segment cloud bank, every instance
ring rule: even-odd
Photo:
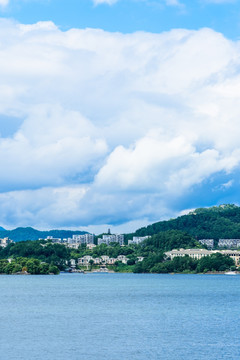
[[[160,34],[153,34],[141,32],[126,35],[91,29],[72,29],[63,33],[52,22],[41,22],[31,25],[23,25],[7,20],[0,20],[0,162],[1,166],[0,189],[0,202],[1,224],[6,226],[69,227],[109,224],[137,224],[149,222],[174,215],[180,210],[197,206],[204,201],[201,189],[205,186],[212,187],[216,201],[221,201],[233,184],[239,183],[236,173],[239,169],[240,157],[240,110],[239,106],[240,88],[240,48],[238,42],[229,41],[220,34],[208,29],[196,31],[174,30]],[[189,199],[192,194],[197,194],[194,205]]]

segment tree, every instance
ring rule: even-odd
[[[49,268],[49,273],[56,275],[60,273],[59,269],[57,269],[59,268],[53,265],[52,264]]]

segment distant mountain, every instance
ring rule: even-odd
[[[43,239],[47,237],[48,236],[52,236],[56,238],[65,238],[72,237],[73,234],[83,234],[87,233],[83,231],[59,230],[41,231],[40,231],[30,227],[22,228],[24,227],[20,227],[13,230],[6,230],[2,228],[0,228],[0,238],[7,237],[8,237],[16,242],[30,240],[38,240],[39,238]]]
[[[198,239],[204,239],[235,238],[240,239],[240,207],[230,204],[206,208],[200,208],[186,215],[165,221],[161,221],[139,229],[135,232],[134,236],[140,236],[153,235],[163,231],[174,230],[179,230],[187,233]]]
[[[0,226],[0,231],[6,231],[6,229],[4,229],[4,228]]]

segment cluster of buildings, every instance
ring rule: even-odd
[[[73,235],[72,238],[60,239],[62,238],[53,238],[52,236],[48,236],[45,240],[50,240],[54,243],[62,244],[70,248],[74,248],[76,249],[82,244],[86,244],[88,248],[92,249],[95,245],[94,244],[94,239],[95,235],[93,234],[84,234],[80,235]],[[124,246],[124,235],[122,234],[113,234],[107,233],[109,234],[102,235],[102,237],[97,239],[97,243],[98,245],[105,244],[108,246],[112,243],[117,243],[121,246]],[[133,244],[139,244],[150,237],[151,236],[145,236],[143,237],[133,237],[133,239],[128,241],[128,245]]]
[[[94,241],[95,235],[87,233],[88,234],[77,235],[73,235],[72,238],[60,239],[62,238],[53,238],[52,236],[48,236],[45,240],[50,240],[54,243],[62,244],[70,248],[76,249],[82,244],[86,244],[88,248],[92,249],[95,245],[94,246]],[[112,234],[108,233],[108,234],[103,235],[97,239],[97,245],[105,244],[108,246],[112,243],[117,243],[121,246],[124,246],[124,234]],[[216,244],[218,248],[235,249],[240,248],[240,239],[219,239]],[[128,245],[134,244],[138,245],[150,237],[151,236],[138,237],[134,236],[132,240],[128,240]],[[213,249],[215,244],[214,239],[202,239],[198,241],[203,245],[206,245],[208,249]],[[0,239],[0,241],[5,241],[4,244],[9,244],[6,241],[13,241],[5,237],[5,239]],[[6,247],[7,245],[1,245]]]
[[[60,239],[62,238],[53,238],[52,236],[48,236],[45,240],[49,240],[54,243],[61,244],[62,244],[70,248],[74,248],[77,249],[80,245],[84,244],[88,246],[87,247],[91,248],[95,247],[94,242],[95,235],[87,233],[88,234],[77,235],[73,235],[72,238]],[[102,238],[97,238],[98,245],[104,244],[109,245],[114,242],[119,243],[122,247],[124,244],[124,235],[120,234],[106,234],[108,235],[103,235]]]
[[[80,258],[79,258],[77,262],[73,259],[71,261],[71,267],[75,267],[76,265],[80,266],[84,266],[88,267],[90,265],[99,265],[104,266],[109,265],[113,265],[117,262],[121,262],[126,265],[129,259],[124,255],[120,255],[116,258],[110,258],[109,256],[105,255],[95,258],[89,255],[88,255]],[[138,263],[139,261],[143,261],[144,258],[142,257],[138,257],[137,259]]]
[[[97,246],[94,244],[95,234],[85,233],[87,234],[74,235],[70,238],[54,238],[53,236],[49,236],[43,240],[50,241],[55,244],[60,244],[64,245],[69,248],[78,249],[79,246],[83,244],[87,245],[87,247],[91,249]],[[108,234],[103,235],[97,239],[97,245],[106,244],[108,247],[112,243],[117,243],[121,246],[124,246],[124,234],[112,234],[108,233]],[[144,237],[133,237],[133,239],[128,241],[128,245],[133,244],[140,244],[150,236],[146,236]],[[5,239],[0,239],[0,246],[5,247],[9,244],[14,242],[8,238],[3,238]],[[38,239],[41,240],[43,239]]]
[[[90,234],[86,233],[88,234],[74,235],[73,234],[72,238],[63,238],[65,239],[57,238],[53,238],[52,236],[48,236],[45,240],[49,240],[53,243],[60,244],[62,244],[70,248],[76,249],[82,244],[90,245],[94,245],[94,234]]]
[[[166,256],[172,260],[173,258],[178,257],[183,257],[187,255],[192,258],[198,260],[206,256],[209,256],[215,253],[220,253],[223,255],[231,257],[234,261],[237,267],[240,263],[239,264],[240,256],[240,251],[238,250],[217,250],[197,249],[180,249],[178,250],[174,249],[174,250],[166,252],[165,253]]]
[[[240,239],[219,239],[217,243],[215,244],[219,247],[217,248],[229,248],[227,249],[236,248],[240,248]],[[214,246],[214,240],[212,239],[202,239],[198,241],[203,245],[205,245],[209,248],[213,248]]]

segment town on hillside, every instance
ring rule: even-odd
[[[135,265],[141,270],[139,263],[144,262],[145,258],[147,262],[150,255],[151,258],[151,248],[146,252],[136,252],[135,256],[132,255],[133,250],[128,254],[125,249],[129,247],[133,249],[137,248],[141,245],[147,244],[151,240],[151,236],[134,236],[126,242],[123,234],[111,234],[110,229],[107,234],[97,237],[93,234],[88,233],[84,234],[76,234],[69,238],[55,238],[51,236],[38,240],[42,247],[46,247],[50,244],[55,245],[61,245],[70,251],[75,252],[73,257],[66,261],[66,267],[70,272],[93,271],[105,271],[118,269],[119,264],[122,264],[122,270],[126,270],[129,265]],[[232,266],[234,265],[237,269],[240,265],[240,239],[220,239],[216,241],[213,239],[201,239],[195,242],[199,247],[190,248],[186,248],[168,249],[168,251],[164,251],[164,258],[160,260],[155,260],[155,264],[163,261],[166,263],[169,261],[174,262],[177,258],[184,259],[188,257],[195,261],[199,261],[204,258],[220,254],[233,260]],[[7,237],[0,239],[0,247],[4,249],[16,243]],[[118,252],[113,253],[106,250],[118,245]],[[84,248],[86,249],[85,254],[83,251],[81,256],[77,257],[81,252],[77,252]],[[102,252],[95,252],[99,246]],[[7,260],[11,263],[11,258]],[[56,263],[55,265],[60,265]]]

